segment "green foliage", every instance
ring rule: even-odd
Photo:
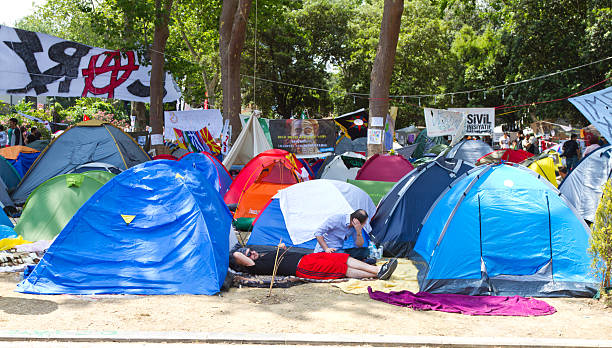
[[[591,227],[592,231],[591,236],[589,252],[593,259],[592,265],[595,270],[597,276],[600,280],[602,290],[611,287],[612,257],[612,179],[603,186],[603,194],[596,212],[595,219]]]

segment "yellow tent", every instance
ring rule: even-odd
[[[528,168],[534,171],[552,183],[556,187],[558,187],[556,176],[556,172],[557,166],[553,158],[547,156],[535,161],[528,166]]]

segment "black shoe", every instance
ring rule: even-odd
[[[370,257],[363,260],[363,262],[364,262],[371,265],[376,265],[377,260],[375,259],[377,258]]]
[[[398,263],[396,258],[392,259],[388,262],[383,265],[378,273],[378,279],[383,280],[388,280],[391,276],[395,270]]]

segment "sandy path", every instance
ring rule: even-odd
[[[523,337],[612,339],[612,309],[603,308],[600,302],[589,299],[546,299],[559,311],[552,316],[520,318],[516,317],[475,317],[437,312],[419,312],[370,300],[367,295],[354,295],[346,294],[329,284],[305,284],[286,289],[273,289],[273,300],[266,299],[267,289],[235,288],[221,296],[123,296],[77,297],[65,295],[53,296],[27,295],[14,292],[17,276],[4,274],[0,278],[0,328],[4,330],[16,329],[118,331],[172,331],[273,333],[277,332],[363,334],[470,336],[518,336]]]

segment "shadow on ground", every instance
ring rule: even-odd
[[[0,309],[7,314],[24,315],[39,315],[48,314],[57,310],[58,308],[58,304],[52,301],[46,300],[11,297],[0,297]]]

